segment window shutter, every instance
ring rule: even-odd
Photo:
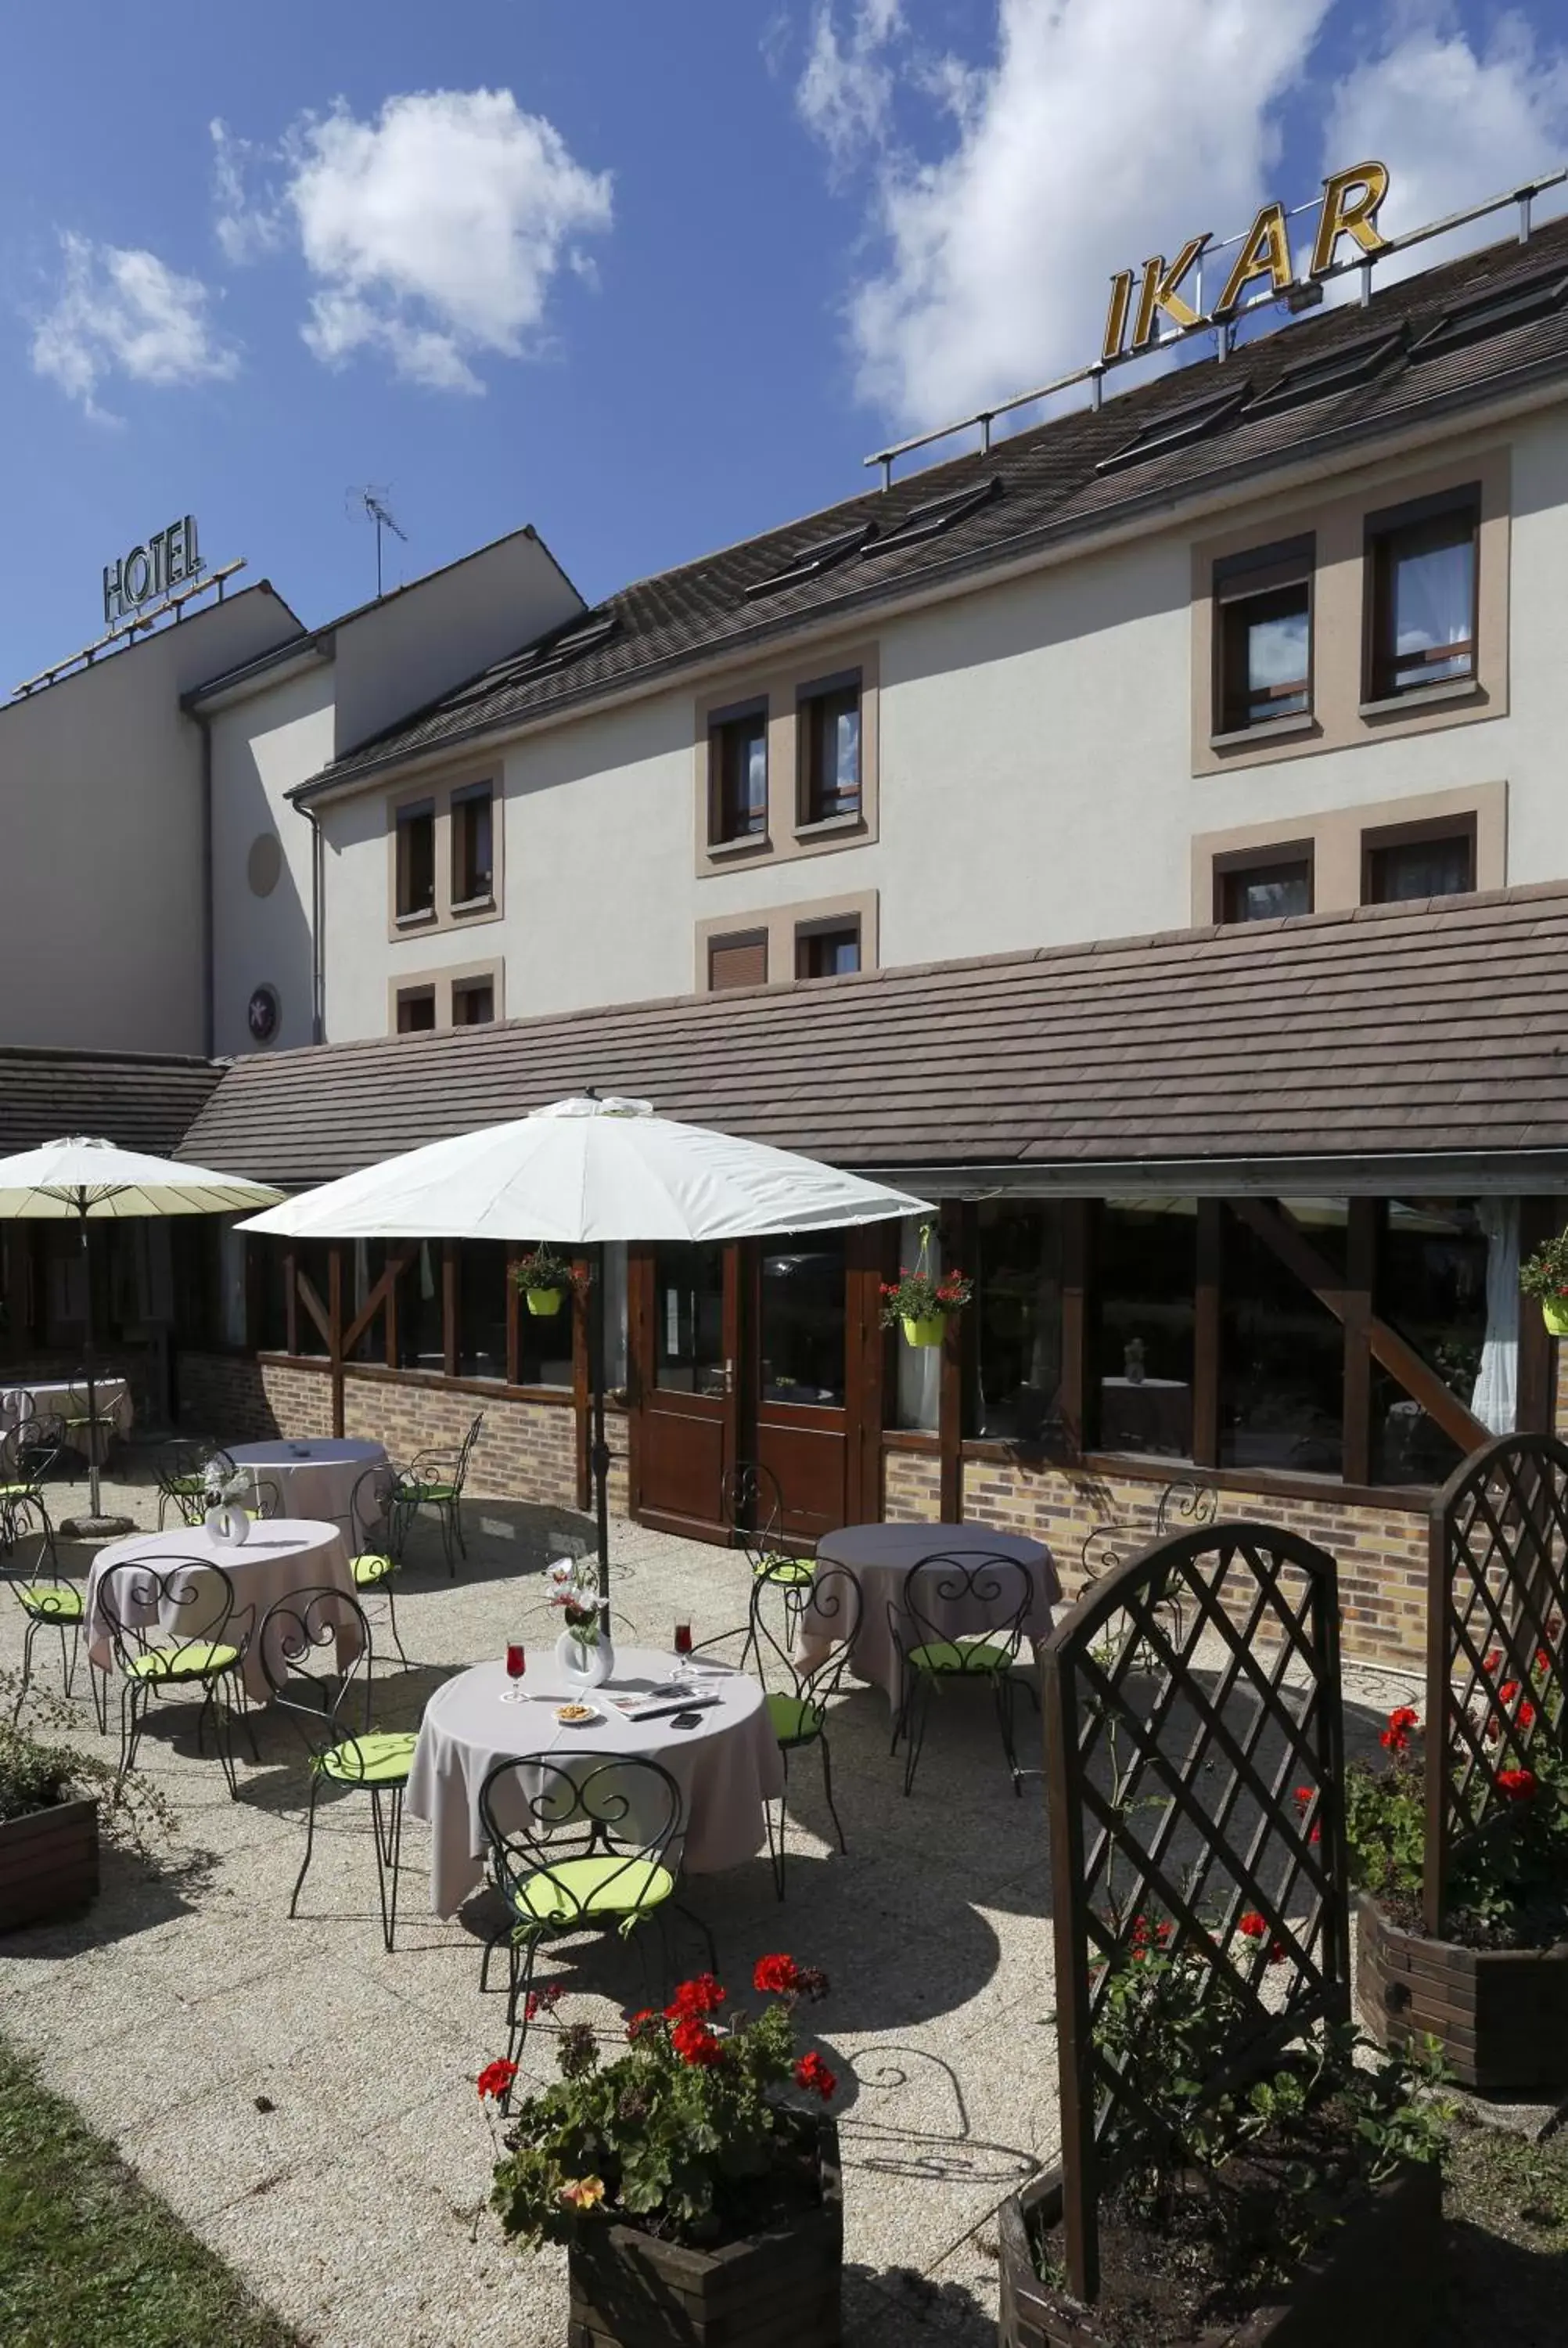
[[[712,939],[709,947],[709,989],[714,991],[764,984],[767,978],[767,940],[765,931]]]

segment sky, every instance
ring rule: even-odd
[[[388,585],[531,521],[588,600],[863,489],[867,451],[1090,360],[1099,346],[1110,274],[1205,228],[1232,235],[1266,198],[1306,202],[1327,171],[1376,154],[1392,172],[1386,233],[1437,217],[1568,160],[1568,0],[1500,9],[1471,0],[275,0],[263,11],[164,0],[155,9],[13,9],[0,113],[0,376],[9,552],[0,571],[1,693],[100,633],[102,566],[188,511],[210,565],[241,557],[314,624],[374,592],[374,534],[351,493],[374,486],[408,536],[387,545]]]

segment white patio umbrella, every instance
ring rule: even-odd
[[[96,1376],[88,1223],[94,1220],[231,1211],[270,1203],[282,1197],[275,1187],[121,1148],[106,1138],[69,1136],[0,1161],[0,1218],[25,1220],[77,1220],[80,1227],[85,1287],[83,1363],[87,1392],[90,1523],[101,1529],[99,1473],[96,1439]]]
[[[523,1240],[570,1247],[601,1247],[605,1242],[709,1241],[845,1227],[928,1212],[927,1202],[800,1155],[655,1116],[650,1103],[587,1093],[543,1107],[520,1119],[449,1138],[302,1194],[240,1226],[246,1231],[297,1237]],[[604,1438],[600,1315],[590,1315],[593,1469],[601,1583],[608,1590],[608,1451]]]

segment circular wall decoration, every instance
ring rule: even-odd
[[[259,834],[251,843],[247,859],[247,874],[250,889],[257,897],[263,898],[271,894],[282,875],[282,860],[281,843],[277,835],[271,831]]]
[[[270,984],[261,984],[251,994],[247,1012],[248,1026],[253,1040],[260,1045],[269,1044],[277,1035],[281,1018],[281,1002],[276,989]]]

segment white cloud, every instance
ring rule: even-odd
[[[1404,19],[1383,52],[1357,66],[1334,87],[1325,127],[1325,170],[1374,155],[1389,165],[1391,191],[1379,216],[1384,233],[1396,234],[1505,191],[1557,160],[1568,138],[1568,53],[1542,49],[1525,21],[1512,13],[1499,20],[1487,45],[1474,47],[1447,11],[1423,8]],[[1493,242],[1508,224],[1494,215],[1438,246],[1419,248],[1387,267],[1422,268],[1460,247]]]
[[[106,378],[115,377],[160,386],[230,378],[238,372],[238,355],[215,335],[209,314],[210,294],[200,280],[178,273],[149,251],[99,243],[71,232],[61,232],[62,273],[54,299],[35,327],[30,353],[34,371],[55,381],[91,414],[104,418],[96,396]]]
[[[850,335],[862,393],[909,426],[931,424],[1083,363],[1098,350],[1111,273],[1206,227],[1224,237],[1242,229],[1267,194],[1280,144],[1274,109],[1302,74],[1329,0],[999,0],[997,53],[984,67],[913,56],[906,67],[910,83],[944,105],[949,146],[936,161],[919,161],[892,147],[874,167],[873,207],[886,251],[850,297]]]
[[[270,159],[274,184],[251,191],[268,158],[214,124],[219,239],[232,258],[253,257],[288,239],[296,241],[313,284],[303,339],[322,362],[337,366],[361,352],[380,350],[402,376],[427,386],[473,393],[485,388],[474,363],[486,355],[519,357],[540,346],[552,283],[563,265],[592,283],[592,264],[577,240],[608,230],[611,220],[611,179],[579,166],[550,122],[520,110],[510,90],[415,92],[389,98],[374,119],[361,121],[341,102],[329,115],[302,118]]]
[[[887,51],[905,28],[901,0],[851,0],[848,34],[841,38],[833,0],[818,0],[806,62],[796,90],[796,108],[808,129],[824,142],[837,167],[882,146],[890,129],[895,79]]]

